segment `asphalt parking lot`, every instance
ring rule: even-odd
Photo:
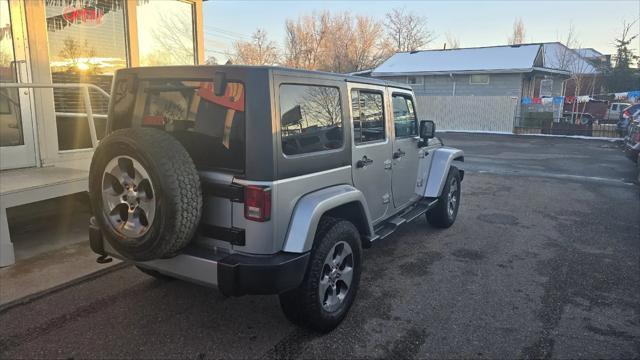
[[[345,322],[331,334],[321,335],[290,325],[281,313],[276,296],[225,298],[214,290],[180,281],[159,282],[128,266],[0,312],[0,357],[5,358],[63,357],[68,358],[310,358],[517,358],[640,358],[640,187],[633,184],[634,166],[613,142],[558,138],[488,135],[442,134],[446,144],[466,150],[465,177],[458,221],[448,230],[431,229],[422,217],[365,252],[363,277],[356,302]]]

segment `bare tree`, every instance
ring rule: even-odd
[[[384,36],[383,23],[366,16],[353,16],[347,12],[332,14],[327,12],[306,16],[302,16],[295,20],[287,20],[286,27],[287,32],[285,62],[288,66],[300,68],[338,72],[349,72],[372,68],[378,65],[394,51]]]
[[[573,49],[581,48],[581,44],[578,39],[573,24],[570,24],[568,29],[565,35],[559,39],[559,44],[555,46],[549,64],[550,67],[570,72],[570,77],[566,83],[574,83],[574,95],[579,95],[583,93],[587,93],[593,95],[596,81],[594,77],[592,65]],[[580,106],[575,102],[573,108],[573,112],[580,112]],[[582,112],[586,107],[586,102],[582,107]]]
[[[232,62],[236,64],[259,65],[273,65],[278,63],[280,56],[277,48],[274,42],[269,40],[265,31],[260,28],[253,33],[251,41],[247,42],[244,41],[234,42],[234,52],[232,56]]]
[[[353,45],[350,48],[351,67],[350,71],[356,71],[374,68],[393,54],[393,47],[389,41],[384,38],[384,28],[383,23],[366,16],[357,16],[355,22]]]
[[[460,48],[460,39],[451,33],[447,32],[445,36],[446,36],[446,48],[451,49],[456,49]]]
[[[412,51],[422,49],[432,41],[434,37],[433,33],[427,29],[426,22],[426,18],[415,14],[407,12],[405,8],[395,8],[386,14],[386,18],[385,25],[387,29],[387,36],[394,45],[396,51]]]
[[[521,44],[525,43],[526,31],[524,24],[521,18],[517,18],[513,23],[513,27],[512,34],[508,38],[508,45],[514,45]]]
[[[318,69],[322,58],[324,57],[322,46],[328,36],[329,20],[330,15],[327,11],[322,13],[315,13],[309,16],[301,16],[295,21],[290,19],[286,21],[286,55],[285,62],[288,66],[307,69]]]
[[[149,55],[149,61],[159,61],[163,65],[177,65],[194,64],[195,59],[193,33],[191,14],[178,13],[159,13],[159,19],[163,26],[152,29],[151,33],[156,44],[155,48]],[[143,58],[141,62],[145,65],[147,59]],[[160,59],[155,56],[159,54],[163,54]]]

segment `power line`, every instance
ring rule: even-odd
[[[204,25],[204,28],[216,32],[224,33],[235,37],[245,38],[249,39],[253,36],[245,34],[237,32],[231,31],[227,29],[217,27],[208,25]]]

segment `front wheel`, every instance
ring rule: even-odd
[[[313,248],[311,252],[310,262],[302,284],[297,288],[279,295],[281,307],[286,317],[291,321],[299,325],[306,326],[318,331],[327,332],[339,325],[345,317],[355,298],[359,284],[361,268],[361,246],[359,233],[355,226],[349,221],[334,218],[324,217],[319,224]]]
[[[432,209],[427,212],[426,216],[429,223],[433,226],[441,228],[447,228],[453,225],[456,219],[460,203],[461,185],[459,168],[452,166],[449,171],[445,185],[439,198],[438,199],[438,204]]]

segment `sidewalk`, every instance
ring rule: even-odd
[[[96,262],[97,255],[90,250],[88,239],[88,223],[90,212],[86,193],[43,201],[9,209],[8,213],[11,235],[16,255],[16,264],[5,268],[0,268],[0,309],[11,303],[27,299],[35,295],[58,288],[70,282],[77,281],[98,272],[107,271],[114,266],[121,263],[117,260],[102,265]]]
[[[93,253],[87,241],[74,244],[24,260],[18,261],[15,265],[0,269],[0,309],[8,304],[18,301],[27,299],[35,295],[61,287],[68,283],[82,279],[90,275],[108,270],[121,262],[115,259],[111,262],[106,264],[100,264],[96,262],[97,255]]]

